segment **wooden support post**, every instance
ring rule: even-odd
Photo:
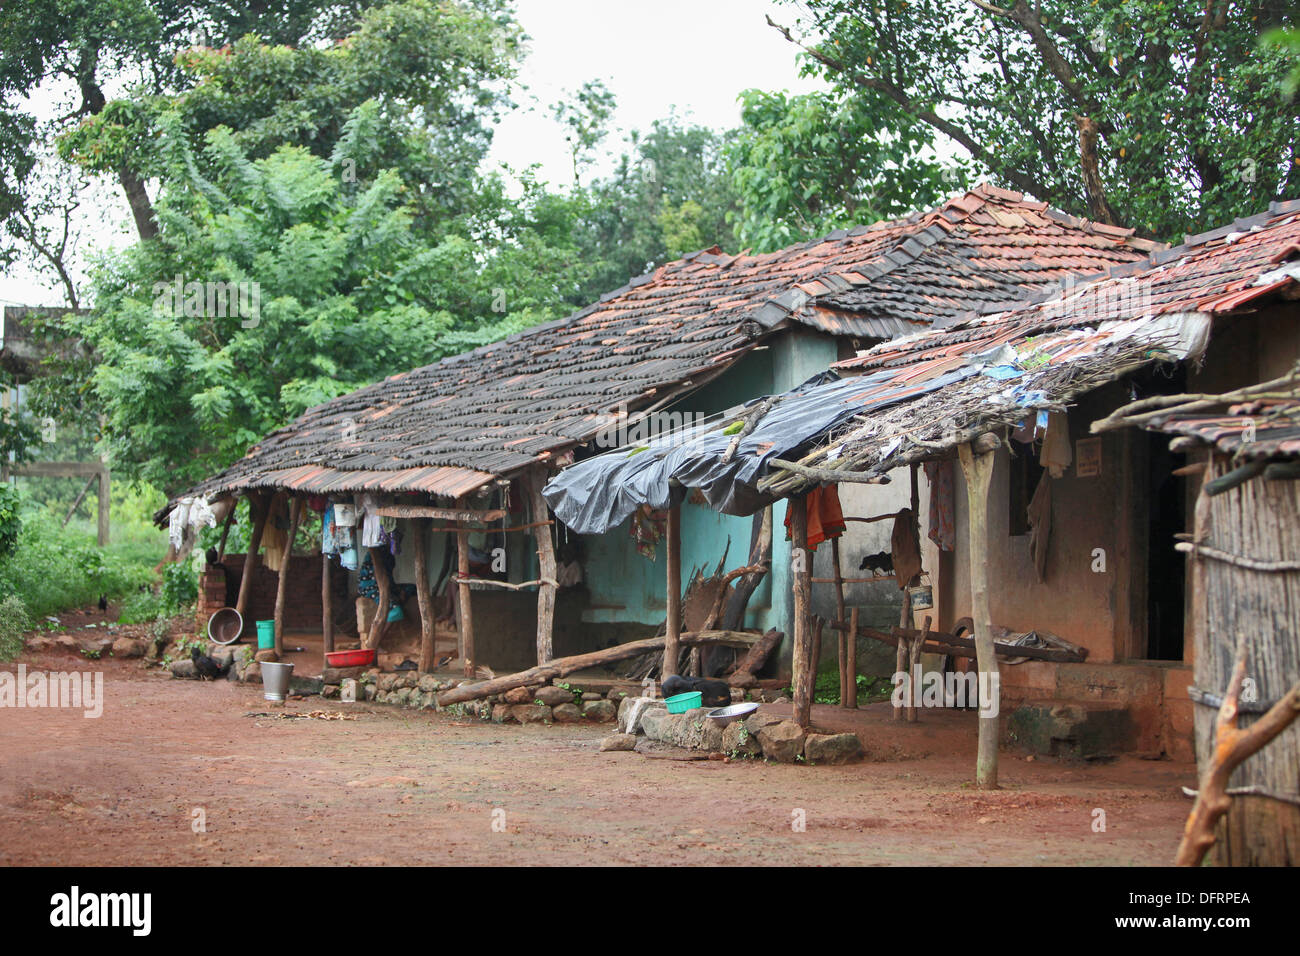
[[[552,528],[548,522],[548,507],[542,493],[546,480],[545,466],[539,466],[524,480],[529,497],[530,521],[540,524],[534,529],[539,565],[539,578],[542,582],[538,588],[536,641],[537,645],[537,664],[544,664],[553,658],[553,636],[556,596],[557,565]]]
[[[109,544],[110,534],[110,473],[108,467],[101,467],[98,473],[99,482],[98,489],[97,530],[97,543],[99,547],[105,547]]]
[[[998,785],[998,743],[1000,688],[1000,675],[994,645],[988,584],[988,533],[987,526],[988,496],[995,455],[991,450],[980,452],[978,441],[958,447],[966,487],[968,504],[968,534],[971,592],[979,686],[979,719],[976,784],[981,789],[996,789]]]
[[[900,627],[906,630],[911,630],[913,625],[910,593],[904,588],[903,595],[903,601],[900,613]],[[907,641],[900,639],[896,648],[896,675],[904,675],[908,673],[908,664]],[[895,707],[893,711],[893,719],[898,720],[904,719],[904,708]],[[907,704],[911,705],[911,698],[917,689],[910,687],[910,680],[906,686],[908,687]]]
[[[682,621],[681,558],[680,548],[681,505],[673,505],[668,513],[666,540],[666,632],[661,679],[678,674],[680,639]]]
[[[277,590],[274,614],[275,650],[278,657],[283,657],[284,652],[283,641],[283,628],[284,609],[287,593],[287,581],[290,568],[293,545],[302,515],[303,507],[303,499],[294,496],[290,503],[290,525],[282,553],[281,562],[278,574]]]
[[[793,720],[805,729],[810,725],[812,694],[815,681],[816,662],[812,660],[813,640],[810,606],[810,557],[807,546],[807,498],[801,495],[787,500],[791,531],[791,565],[793,573],[793,608],[795,637],[792,658]]]
[[[391,605],[391,579],[384,562],[385,548],[371,545],[368,549],[374,572],[375,580],[379,595],[378,606],[368,634],[363,645],[367,649],[377,649],[387,627],[387,618]]]
[[[843,579],[841,566],[840,537],[832,538],[832,554],[836,599],[837,623],[842,624],[846,623],[846,617]],[[838,644],[838,670],[840,678],[841,706],[846,708],[848,692],[847,667],[847,633],[841,629],[837,632]]]
[[[330,555],[322,553],[322,639],[323,653],[329,653],[334,651],[334,629],[332,599]]]
[[[474,677],[475,661],[473,622],[470,585],[465,581],[470,575],[469,532],[462,528],[456,531],[458,563],[459,650],[463,665],[463,672],[466,677]],[[457,500],[457,509],[466,510],[467,499],[463,497]]]
[[[912,694],[907,706],[907,721],[914,723],[918,721],[919,709],[915,703],[920,698],[921,684],[920,659],[923,647],[930,637],[932,619],[928,614],[924,619],[922,631],[915,637],[907,638],[909,665],[910,685],[912,689]],[[904,642],[900,638],[900,647]]]
[[[857,638],[859,609],[855,607],[850,610],[850,630],[847,636],[847,666],[849,681],[849,691],[847,707],[856,710],[858,705],[856,685],[857,667]]]
[[[430,673],[435,667],[435,619],[428,575],[427,557],[429,530],[432,520],[425,518],[416,518],[411,521],[411,532],[413,537],[415,586],[420,618],[421,638],[419,661],[419,673]]]
[[[236,601],[236,610],[242,621],[246,612],[248,599],[251,592],[251,581],[265,527],[270,511],[270,500],[268,496],[260,495],[250,495],[248,499],[250,523],[252,530],[241,574],[241,581]]]

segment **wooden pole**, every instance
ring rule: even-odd
[[[539,466],[524,480],[529,497],[529,506],[531,521],[540,525],[534,530],[539,564],[539,577],[542,582],[538,589],[536,642],[538,664],[543,664],[553,658],[553,634],[556,599],[556,588],[557,566],[552,528],[548,522],[548,507],[542,493],[546,478],[545,466]]]
[[[681,505],[673,505],[669,510],[667,523],[666,546],[667,579],[666,584],[666,631],[661,679],[678,674],[678,669],[682,611],[680,533]]]
[[[432,521],[423,517],[411,520],[411,529],[413,537],[415,586],[420,618],[421,634],[421,642],[419,660],[419,673],[429,673],[435,668],[435,619],[428,575],[427,558],[429,530]]]
[[[857,637],[859,609],[855,607],[850,610],[850,630],[847,636],[847,666],[849,681],[849,691],[847,707],[851,709],[857,709],[858,704],[856,687],[857,665]]]
[[[998,742],[1000,690],[1000,674],[994,647],[990,600],[988,590],[988,535],[987,524],[988,496],[995,455],[992,451],[980,453],[972,442],[958,447],[968,498],[968,536],[971,591],[980,697],[976,784],[981,789],[996,789],[998,785]]]
[[[329,653],[334,651],[334,630],[332,600],[330,555],[322,553],[322,639],[323,653]]]
[[[474,636],[471,597],[472,591],[466,580],[470,575],[469,532],[460,527],[456,532],[458,563],[458,596],[460,653],[463,664],[463,672],[466,677],[474,677]],[[457,508],[463,510],[467,508],[467,499],[463,497],[457,500]]]
[[[837,623],[845,624],[846,617],[843,579],[841,566],[840,539],[838,536],[832,539],[832,555],[836,595]],[[838,644],[838,669],[840,680],[841,707],[847,707],[848,688],[847,665],[847,633],[841,629],[837,632]]]
[[[922,631],[915,637],[908,638],[906,642],[908,650],[910,683],[913,692],[907,706],[907,721],[914,723],[918,720],[919,710],[915,703],[919,697],[921,684],[920,658],[924,646],[930,637],[932,619],[928,614],[924,619]],[[900,639],[900,646],[905,642]]]
[[[101,467],[99,472],[97,522],[97,543],[99,547],[105,547],[109,544],[110,534],[110,473],[108,467]]]
[[[236,602],[236,610],[243,621],[251,589],[251,581],[265,527],[270,511],[270,502],[265,495],[249,495],[250,521],[252,532],[245,557],[241,575],[241,581]]]
[[[221,564],[224,558],[229,532],[234,520],[237,509],[237,501],[231,498],[231,505],[224,521],[218,547],[218,552],[217,563]]]
[[[278,576],[277,590],[274,614],[275,646],[277,657],[282,657],[284,653],[283,642],[283,621],[287,590],[287,584],[294,540],[301,520],[303,508],[303,499],[294,496],[290,504],[290,525],[283,549]]]
[[[379,595],[378,608],[363,646],[368,649],[377,649],[387,627],[387,618],[391,603],[391,579],[384,562],[385,548],[380,546],[369,546],[369,552]]]
[[[812,692],[815,681],[816,662],[811,659],[813,641],[810,611],[810,559],[807,548],[807,496],[801,495],[787,500],[791,529],[791,564],[793,571],[793,608],[795,637],[792,658],[793,720],[806,729],[810,724]]]
[[[903,596],[903,601],[900,613],[900,627],[906,630],[910,630],[913,624],[910,592],[904,589]],[[901,638],[896,648],[896,665],[895,674],[900,675],[908,674],[908,663],[907,642]],[[916,693],[917,688],[911,687],[909,680],[906,685],[909,690],[906,705],[911,706],[912,695]],[[896,721],[904,718],[904,709],[895,707],[893,711],[893,717]]]

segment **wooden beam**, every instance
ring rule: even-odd
[[[459,650],[463,664],[463,671],[466,677],[474,677],[475,657],[471,595],[472,591],[466,580],[470,573],[470,563],[468,531],[463,529],[456,531],[458,569]],[[456,502],[461,513],[473,513],[464,510],[463,506],[466,499],[462,497]]]
[[[653,637],[565,658],[556,658],[544,664],[513,674],[474,683],[465,683],[439,694],[437,700],[440,706],[482,698],[521,686],[537,685],[574,672],[604,665],[662,650],[666,643],[666,637]],[[686,646],[717,644],[745,648],[754,647],[759,641],[769,640],[775,645],[781,638],[780,632],[771,632],[763,636],[747,632],[719,631],[686,632],[679,635],[680,644]]]
[[[981,789],[996,789],[998,785],[998,746],[1000,677],[992,631],[991,609],[988,588],[988,563],[989,541],[987,523],[989,489],[995,456],[992,452],[978,453],[976,441],[958,447],[967,492],[969,561],[971,578],[971,601],[975,626],[975,641],[980,692],[976,785]]]
[[[666,543],[666,631],[664,646],[664,659],[661,671],[661,679],[678,674],[679,648],[682,619],[682,608],[680,535],[681,505],[673,505],[668,512]]]
[[[218,554],[217,563],[220,564],[224,559],[229,532],[235,518],[237,509],[237,501],[232,499],[230,506],[223,524],[218,546]]]
[[[779,459],[771,459],[770,467],[788,471],[805,478],[812,479],[821,483],[838,483],[843,482],[873,484],[888,484],[890,479],[886,476],[870,476],[860,472],[809,466]]]
[[[503,509],[480,511],[463,508],[451,509],[427,506],[405,505],[383,505],[373,510],[378,516],[404,519],[425,518],[467,523],[489,524],[505,517],[508,513]]]
[[[553,635],[557,587],[554,582],[557,575],[557,564],[552,530],[548,520],[548,507],[542,493],[546,480],[546,466],[537,466],[526,478],[524,484],[529,497],[529,511],[533,524],[537,525],[534,535],[536,542],[541,584],[538,588],[536,634],[537,664],[544,664],[553,658]]]
[[[794,643],[792,651],[793,720],[805,729],[809,726],[816,666],[816,662],[811,660],[813,640],[810,607],[810,557],[807,546],[807,496],[800,495],[786,499],[791,531],[791,565],[793,572],[793,589]]]
[[[427,558],[429,530],[431,519],[417,518],[411,520],[411,532],[413,536],[415,586],[420,618],[421,638],[419,661],[419,673],[432,673],[435,665],[435,619],[428,575]]]
[[[845,610],[844,585],[841,567],[840,538],[838,536],[832,539],[832,558],[834,569],[834,581],[836,588],[836,622],[845,623]],[[847,639],[844,631],[837,631],[838,651],[837,664],[840,682],[841,707],[846,706],[847,688],[846,678],[847,670]]]
[[[252,531],[241,574],[241,581],[236,602],[236,610],[242,621],[246,612],[248,599],[251,591],[251,581],[266,523],[270,512],[271,498],[264,494],[253,494],[248,497],[250,523]]]
[[[287,593],[287,581],[290,568],[293,545],[303,512],[303,499],[294,496],[290,503],[290,525],[282,553],[278,577],[274,615],[275,647],[277,657],[283,657],[284,652],[283,641],[283,627],[284,609]]]
[[[31,462],[20,465],[15,465],[11,470],[11,474],[17,477],[74,477],[83,476],[87,477],[100,474],[106,467],[100,462]]]

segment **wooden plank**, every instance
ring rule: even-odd
[[[428,506],[408,505],[384,505],[373,510],[378,516],[404,519],[425,518],[459,522],[488,524],[499,521],[507,515],[507,510],[497,509],[482,511],[461,508],[451,509]]]
[[[678,673],[679,650],[682,616],[682,608],[680,536],[681,505],[674,505],[669,510],[667,524],[666,547],[667,556],[666,561],[666,634],[664,644],[664,659],[661,672],[661,679]]]
[[[323,653],[329,653],[334,651],[334,632],[331,579],[330,555],[322,554],[322,623]]]

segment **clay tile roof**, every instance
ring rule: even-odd
[[[1155,246],[1122,230],[1102,230],[1009,191],[982,185],[924,213],[847,230],[769,254],[726,256],[715,246],[666,264],[569,317],[545,323],[488,346],[386,379],[309,410],[253,447],[244,459],[188,492],[214,495],[239,489],[281,487],[310,492],[366,487],[454,496],[588,441],[610,422],[622,403],[633,410],[699,384],[722,371],[766,335],[799,323],[832,335],[879,339],[908,334],[975,309],[1032,293],[1072,273],[1095,273],[1151,253]]]

